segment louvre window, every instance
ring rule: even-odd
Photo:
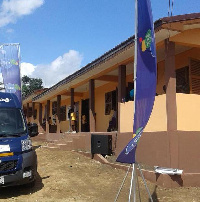
[[[200,60],[196,60],[192,59],[190,61],[190,67],[191,83],[191,93],[198,94],[200,94]]]
[[[190,93],[189,80],[189,67],[187,66],[176,70],[176,92],[179,93],[184,93],[188,94]]]
[[[116,112],[116,90],[113,91],[105,93],[105,115],[109,115],[111,111],[111,110],[115,110]]]

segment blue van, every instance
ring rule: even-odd
[[[39,130],[32,125],[28,129],[26,122],[21,106],[16,95],[11,93],[6,93],[0,92],[0,187],[12,186],[16,185],[20,185],[29,183],[34,184],[36,176],[37,170],[37,159],[36,152],[33,150],[31,141],[30,136],[36,136]]]

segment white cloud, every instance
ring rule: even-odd
[[[0,6],[0,27],[2,27],[10,23],[12,23],[16,22],[16,20],[22,16],[31,14],[34,10],[38,8],[44,4],[44,0],[3,0],[2,4]]]
[[[70,50],[70,51],[57,58],[52,62],[50,64],[46,64],[44,65],[40,64],[35,66],[29,63],[22,62],[21,67],[21,74],[23,75],[27,75],[34,78],[41,78],[45,87],[50,87],[66,77],[71,74],[80,69],[83,56],[78,52],[74,50]]]
[[[31,76],[36,67],[37,66],[35,66],[30,63],[23,62],[22,64],[21,62],[21,75],[24,76],[24,75]]]

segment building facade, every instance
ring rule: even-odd
[[[199,120],[200,109],[200,13],[191,14],[169,17],[160,19],[154,23],[155,29],[157,60],[157,88],[154,106],[151,116],[138,146],[137,157],[138,161],[151,166],[159,166],[183,169],[184,175],[173,179],[168,176],[163,176],[157,179],[155,174],[147,174],[147,178],[170,187],[175,186],[200,186],[200,159],[198,155],[200,152],[200,118]],[[90,151],[91,145],[90,140],[91,134],[112,134],[113,138],[113,150],[116,156],[128,142],[132,138],[134,106],[134,99],[131,94],[134,88],[133,82],[134,46],[134,35],[95,60],[50,88],[35,96],[29,97],[23,101],[23,105],[28,121],[37,123],[47,140],[65,140],[66,136],[74,131],[74,136],[80,137],[79,141],[75,140],[73,147],[87,151]],[[70,121],[75,118],[75,125]]]

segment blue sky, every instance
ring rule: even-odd
[[[134,0],[27,0],[0,0],[0,43],[20,43],[21,47],[22,73],[34,77],[41,77],[44,81],[45,86],[49,87],[103,54],[104,53],[134,34]],[[173,15],[197,12],[200,12],[200,0],[184,0],[174,1]],[[154,21],[168,15],[168,7],[169,0],[152,0],[152,6]]]

